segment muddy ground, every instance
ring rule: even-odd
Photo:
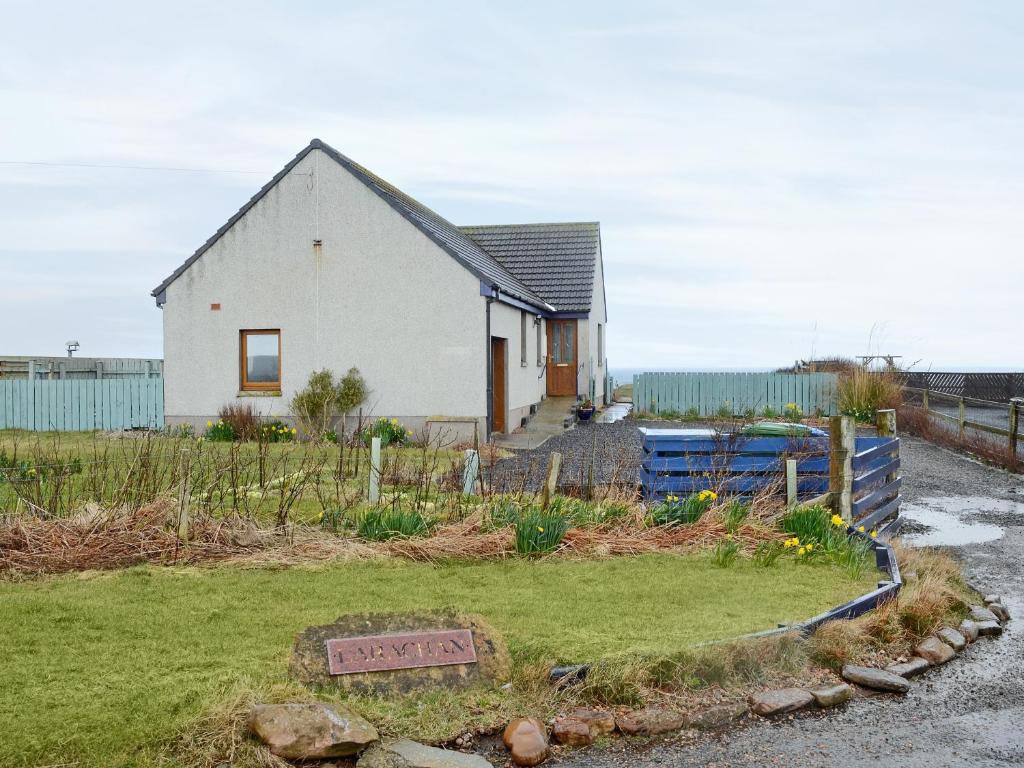
[[[906,513],[916,521],[906,536],[926,543],[931,533],[962,561],[967,577],[980,591],[1000,593],[1015,618],[1000,639],[972,644],[959,658],[918,678],[908,696],[877,695],[858,698],[838,712],[801,714],[779,722],[754,720],[727,733],[687,742],[671,739],[641,744],[620,739],[603,748],[565,754],[551,764],[576,768],[595,768],[667,766],[872,766],[1003,766],[1024,764],[1024,477],[991,468],[914,438],[903,438],[902,451]],[[956,536],[938,536],[954,528]]]

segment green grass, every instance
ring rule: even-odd
[[[295,634],[310,624],[326,623],[347,612],[451,607],[484,615],[506,637],[515,660],[588,661],[625,653],[668,654],[703,641],[727,638],[810,616],[867,590],[873,581],[871,573],[854,582],[839,568],[782,561],[768,574],[743,557],[729,569],[711,568],[708,556],[663,555],[595,561],[555,560],[433,565],[401,561],[363,562],[281,570],[145,568],[0,584],[0,623],[4,628],[4,652],[0,657],[0,766],[70,763],[105,766],[150,764],[158,746],[190,719],[216,705],[241,684],[257,688],[285,682],[288,653]],[[439,709],[452,703],[443,699],[432,715],[428,696],[426,709],[403,702],[394,705],[424,720],[444,719]]]

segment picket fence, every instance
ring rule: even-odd
[[[29,381],[24,379],[0,380],[0,429],[18,429],[38,431],[90,431],[95,430],[158,429],[164,427],[163,377],[124,377],[120,378],[45,380]]]
[[[780,414],[789,403],[795,403],[804,414],[829,416],[837,413],[836,399],[839,377],[832,373],[787,374],[769,373],[718,373],[648,372],[634,375],[633,386],[633,403],[636,411],[658,414],[669,412],[685,413],[694,411],[701,416],[718,415],[724,408],[736,416],[751,413],[762,414],[768,407]]]

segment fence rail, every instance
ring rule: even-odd
[[[1019,450],[1024,447],[1021,430],[1024,425],[1021,416],[1024,411],[1024,398],[1012,398],[1009,403],[995,402],[971,397],[950,395],[942,392],[906,386],[903,391],[907,402],[922,407],[930,417],[937,417],[956,430],[958,439],[964,441],[968,430],[1006,438],[1007,455],[1010,460],[1015,462]]]
[[[0,380],[0,429],[20,429],[38,431],[79,431],[135,429],[139,428],[158,429],[163,427],[163,377],[132,377],[126,378],[44,380]]]
[[[125,358],[49,357],[0,356],[0,380],[13,379],[40,380],[65,379],[99,379],[116,377],[162,376],[164,362],[159,359]]]
[[[1024,373],[1012,373],[1006,372],[992,373],[928,372],[910,372],[906,374],[906,385],[911,388],[960,397],[971,398],[984,401],[1005,403],[1015,397],[1024,397]]]
[[[766,373],[713,373],[648,372],[633,375],[633,403],[638,412],[661,414],[673,412],[683,414],[688,412],[701,416],[715,416],[727,410],[730,415],[763,414],[767,408],[779,414],[791,403],[796,404],[804,414],[828,416],[836,414],[837,374],[828,373],[790,374]]]

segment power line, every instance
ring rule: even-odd
[[[181,172],[196,173],[243,174],[252,174],[267,175],[266,171],[193,168],[127,165],[113,164],[69,163],[38,161],[18,161],[0,160],[0,165],[11,166],[32,166],[78,168],[107,169]]]

